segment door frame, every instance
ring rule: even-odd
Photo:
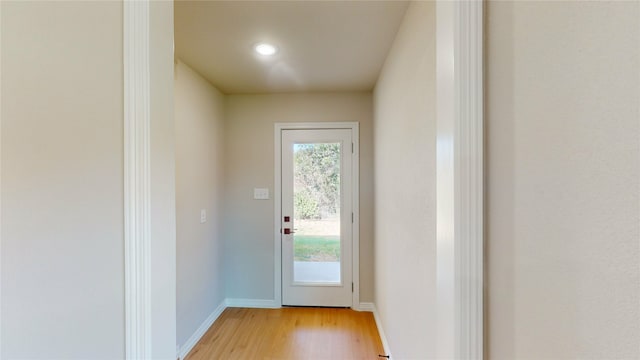
[[[483,237],[484,187],[484,165],[483,158],[484,142],[483,93],[484,89],[483,56],[484,2],[480,0],[436,2],[436,92],[437,96],[436,125],[437,152],[436,161],[437,282],[436,357],[440,359],[483,359],[484,353],[484,241]]]
[[[438,98],[437,127],[438,155],[437,166],[438,190],[443,196],[437,199],[438,280],[437,285],[438,311],[442,313],[437,320],[439,343],[438,354],[452,358],[482,359],[483,355],[483,204],[483,164],[482,160],[483,128],[483,1],[456,1],[452,2],[438,2],[436,6],[437,85],[436,92]],[[137,49],[148,51],[152,45],[149,38],[150,33],[161,38],[169,35],[156,33],[156,28],[145,31],[148,19],[162,21],[157,14],[149,14],[148,10],[138,11],[139,7],[148,8],[152,0],[140,0],[134,2],[126,1],[124,6],[123,36],[127,39],[143,33]],[[149,346],[146,342],[150,334],[134,331],[133,324],[149,326],[143,322],[142,307],[128,300],[125,304],[126,340],[126,359],[137,358],[129,354],[142,352],[147,348],[161,348],[155,342]],[[125,92],[124,98],[130,100],[150,94],[150,87],[124,77],[124,88],[130,87],[136,91]],[[126,278],[136,273],[151,279],[153,270],[128,261],[124,266]],[[141,155],[150,145],[134,137],[132,143],[124,145],[124,151],[132,156]],[[150,71],[149,62],[134,56],[125,55],[124,66],[139,64],[141,70]],[[275,303],[281,305],[281,284],[280,269],[275,269]],[[354,309],[359,306],[359,268],[354,267]],[[151,314],[154,323],[158,323],[175,314],[158,311]],[[133,245],[142,243],[142,237],[136,234],[124,242]],[[145,220],[131,216],[131,226],[142,226]],[[147,297],[137,301],[151,307],[151,299]],[[461,207],[465,200],[473,201],[473,208]],[[141,290],[141,284],[135,284],[126,293]],[[276,258],[280,264],[279,254],[280,244],[276,242]],[[151,206],[150,199],[146,198],[140,205]],[[125,128],[132,121],[124,116]],[[131,198],[140,192],[132,188]],[[453,299],[455,305],[445,302],[446,298]],[[354,233],[354,244],[360,242]],[[175,248],[167,253],[175,256]],[[461,289],[472,296],[463,296]],[[142,336],[142,341],[136,341],[136,336]],[[360,223],[357,215],[353,223]],[[175,332],[175,321],[170,325]],[[464,238],[460,229],[466,229]],[[354,246],[354,255],[360,250]],[[280,124],[289,127],[297,124]],[[151,74],[152,81],[158,74]],[[356,200],[354,210],[360,204]],[[159,246],[152,242],[153,249]],[[343,126],[350,123],[336,123]],[[0,254],[2,249],[0,233]],[[143,173],[150,175],[146,168]],[[354,225],[355,232],[360,229]]]
[[[282,202],[281,196],[282,192],[281,174],[282,158],[282,141],[281,134],[283,130],[309,130],[332,129],[349,129],[352,133],[353,150],[352,167],[352,205],[354,217],[352,227],[352,276],[353,288],[351,309],[360,310],[359,289],[359,178],[359,122],[311,122],[309,123],[274,123],[274,244],[274,300],[276,306],[282,306],[282,247],[281,236]]]

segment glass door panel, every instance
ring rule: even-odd
[[[340,183],[341,143],[293,143],[293,183],[294,227],[293,246],[294,250],[293,279],[294,283],[317,283],[336,284],[341,283],[341,256]]]

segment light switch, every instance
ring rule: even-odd
[[[200,221],[201,223],[205,223],[206,221],[206,209],[201,209],[201,216]]]
[[[269,189],[267,188],[254,188],[254,199],[259,200],[268,200],[269,198]]]

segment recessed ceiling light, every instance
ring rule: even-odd
[[[268,56],[274,55],[278,50],[275,46],[267,43],[260,43],[256,45],[255,45],[254,49],[258,54]]]

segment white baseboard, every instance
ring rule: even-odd
[[[226,299],[221,302],[221,303],[205,320],[187,341],[179,349],[178,355],[177,357],[181,360],[185,358],[206,332],[226,308]]]
[[[225,301],[226,307],[230,307],[253,308],[281,308],[280,304],[277,304],[275,300],[269,299],[247,299],[227,298]]]
[[[354,310],[366,312],[374,312],[375,308],[374,304],[370,302],[361,302],[356,310],[355,308]]]
[[[391,356],[391,352],[386,337],[377,309],[373,303],[369,303],[371,307],[378,331],[383,347],[385,354]],[[362,307],[362,302],[361,305]]]
[[[359,311],[372,312],[374,317],[380,338],[386,355],[390,355],[390,351],[389,347],[382,325],[377,309],[374,303],[366,302],[361,302],[357,310]]]

